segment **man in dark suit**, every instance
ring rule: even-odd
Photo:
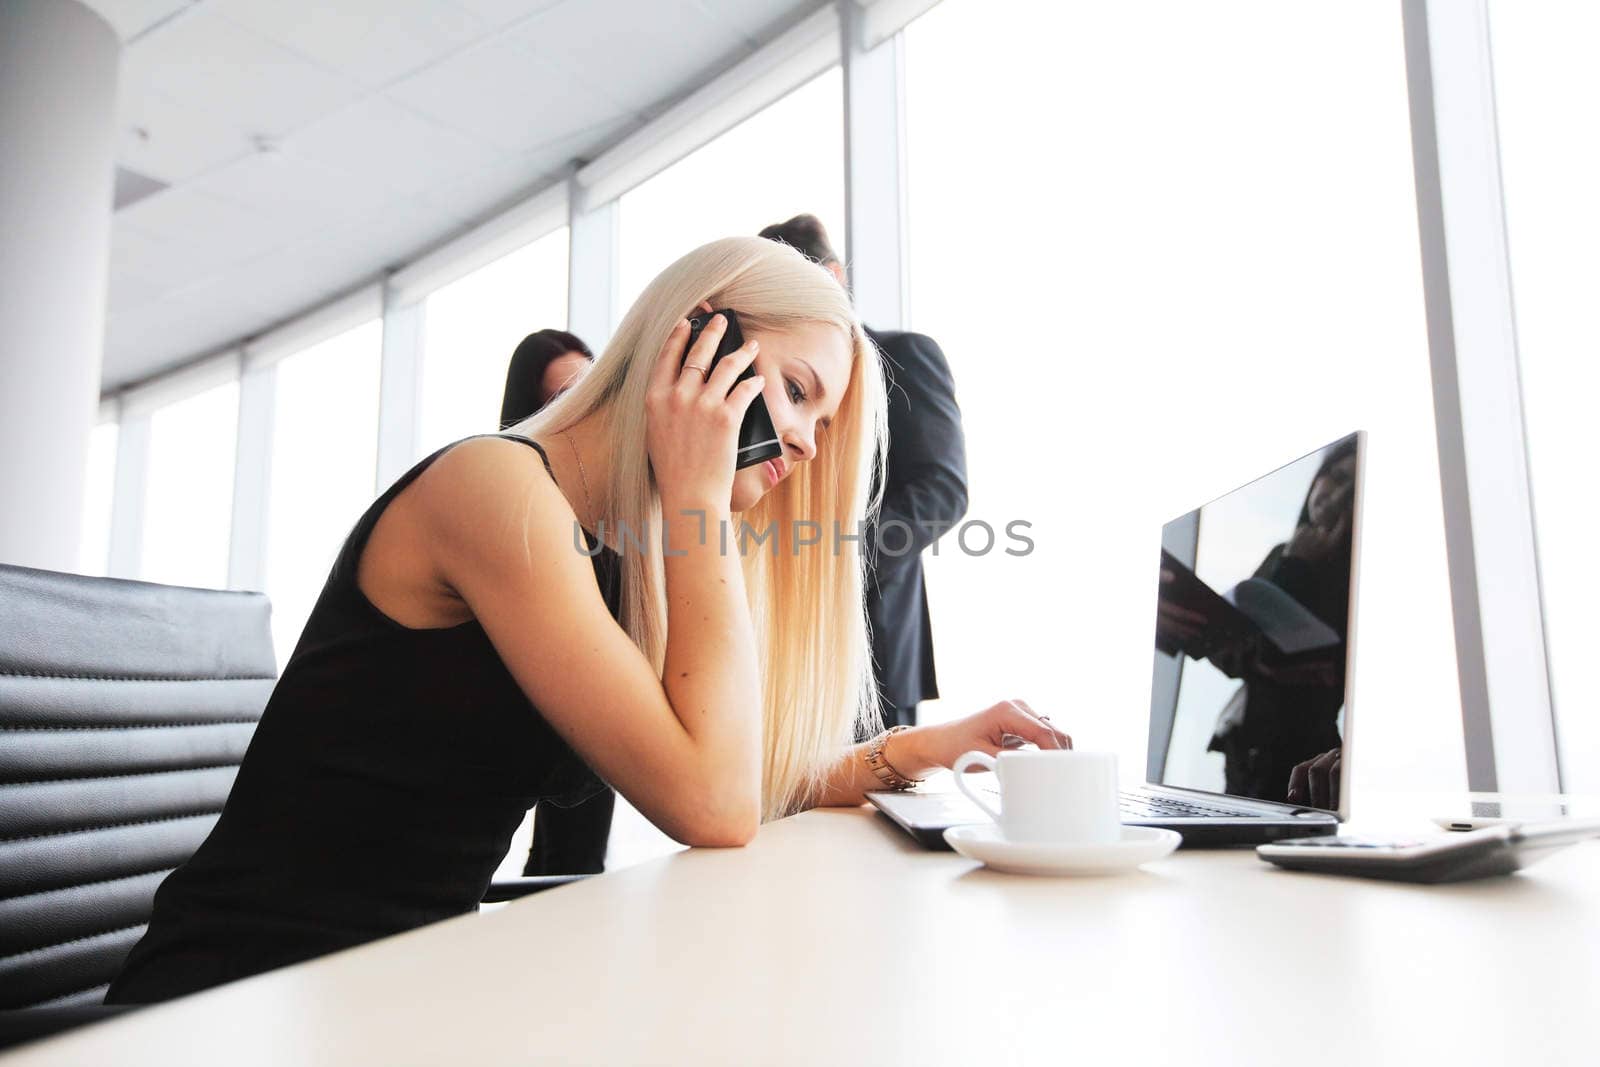
[[[939,696],[921,554],[946,530],[958,524],[968,508],[964,436],[950,368],[938,344],[926,335],[900,331],[873,331],[866,331],[883,355],[888,408],[889,444],[882,509],[875,529],[869,530],[864,545],[879,545],[867,591],[867,606],[885,726],[915,725],[917,702]],[[801,215],[762,230],[760,236],[788,244],[832,272],[843,287],[846,273],[817,217]]]

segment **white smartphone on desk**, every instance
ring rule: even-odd
[[[1463,814],[1433,817],[1431,821],[1444,829],[1459,832],[1469,832],[1487,827],[1552,822],[1567,818],[1572,814],[1567,805],[1558,801],[1540,800],[1506,799],[1502,800],[1476,800],[1471,802],[1469,812]]]
[[[1496,826],[1520,824],[1529,820],[1518,818],[1483,816],[1437,816],[1430,819],[1434,824],[1446,830],[1461,832],[1467,832]]]
[[[1449,882],[1512,873],[1558,849],[1600,834],[1600,820],[1564,820],[1548,823],[1492,826],[1473,831],[1421,837],[1376,837],[1340,835],[1278,841],[1258,846],[1257,853],[1262,860],[1292,870],[1427,883]]]

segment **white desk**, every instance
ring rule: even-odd
[[[1290,873],[1266,867],[1249,851],[1183,851],[1138,873],[1105,879],[1035,879],[995,874],[952,854],[921,851],[870,810],[814,811],[766,828],[748,849],[680,854],[101,1024],[14,1053],[4,1064],[207,1064],[815,1064],[1038,1063],[1333,1064],[1600,1063],[1600,842],[1585,842],[1512,877],[1436,888]]]

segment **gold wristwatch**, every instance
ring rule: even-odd
[[[920,783],[923,779],[913,779],[905,777],[893,768],[884,757],[884,752],[888,739],[895,734],[911,729],[908,725],[899,725],[885,730],[869,741],[865,756],[866,763],[886,790],[901,791],[909,789]]]

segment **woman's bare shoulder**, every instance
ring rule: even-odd
[[[571,512],[536,451],[525,444],[498,438],[475,438],[454,446],[437,459],[394,499],[375,525],[359,563],[358,582],[364,595],[380,609],[404,625],[419,628],[450,626],[472,617],[450,573],[469,563],[480,571],[502,569],[508,560],[530,558],[525,546],[528,524],[543,528],[561,525],[561,514]]]
[[[485,483],[509,485],[541,483],[554,487],[541,450],[528,444],[501,436],[481,436],[467,439],[453,446],[436,460],[418,479],[418,486],[433,482],[433,491],[467,482],[471,487]]]
[[[445,572],[464,560],[484,564],[514,548],[518,558],[530,551],[565,544],[578,519],[548,470],[539,451],[525,444],[500,437],[481,437],[462,442],[440,457],[416,482],[416,511],[425,535]]]

